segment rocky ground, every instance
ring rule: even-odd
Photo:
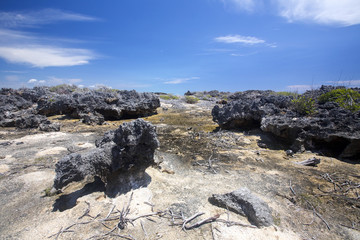
[[[336,158],[321,156],[313,152],[305,152],[288,155],[285,148],[259,129],[242,131],[219,129],[218,124],[213,122],[211,112],[216,102],[200,101],[195,104],[188,104],[180,100],[162,100],[156,114],[143,119],[155,124],[160,146],[155,153],[156,164],[148,168],[143,176],[121,182],[131,188],[121,190],[115,197],[105,194],[105,186],[99,179],[90,177],[80,182],[69,184],[60,194],[50,195],[55,176],[55,163],[64,156],[70,153],[87,151],[95,148],[95,140],[101,137],[106,131],[116,129],[122,122],[131,120],[109,121],[103,125],[91,126],[63,115],[49,116],[50,122],[61,124],[61,131],[45,133],[36,129],[20,130],[13,128],[0,128],[0,211],[1,215],[0,228],[1,239],[268,239],[360,239],[360,166],[357,162],[341,161]],[[208,199],[214,194],[228,193],[246,186],[250,191],[268,204],[272,210],[273,226],[259,228],[253,228],[247,218],[210,203]],[[321,163],[315,167],[295,164],[314,157],[319,158]],[[203,219],[209,219],[209,223],[189,229],[191,225]],[[205,213],[184,226],[184,220],[198,213]],[[131,221],[118,225],[120,215]]]

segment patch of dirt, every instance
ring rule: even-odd
[[[156,125],[161,146],[155,153],[156,165],[147,169],[145,175],[150,181],[141,188],[136,179],[128,179],[134,189],[111,198],[104,193],[104,184],[97,179],[90,178],[78,183],[72,183],[58,195],[48,196],[54,177],[54,164],[63,156],[72,152],[79,152],[94,148],[94,141],[108,130],[115,129],[124,121],[109,122],[102,126],[89,126],[62,116],[55,116],[51,119],[62,124],[61,133],[42,133],[35,131],[20,131],[13,129],[0,129],[0,161],[0,235],[6,239],[117,239],[116,233],[130,239],[305,239],[360,239],[360,175],[360,165],[341,161],[337,159],[321,156],[317,153],[307,152],[289,157],[280,146],[269,148],[259,148],[258,142],[269,142],[271,138],[260,131],[227,131],[218,129],[211,116],[212,103],[201,101],[197,104],[186,104],[179,101],[163,101],[157,114],[144,119]],[[228,224],[217,221],[189,230],[182,230],[182,219],[172,219],[178,215],[187,218],[197,213],[205,213],[190,223],[216,216],[225,221],[249,224],[246,218],[210,204],[207,199],[213,194],[221,194],[236,190],[241,187],[247,187],[256,195],[268,203],[273,212],[274,226],[260,229]],[[153,215],[136,219],[122,230],[117,228],[120,219],[108,220],[118,215],[129,206],[127,218],[131,219],[152,213]],[[321,158],[321,163],[316,167],[306,167],[296,163],[313,157]]]

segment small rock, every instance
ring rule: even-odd
[[[320,163],[320,159],[314,157],[309,159],[308,159],[301,162],[298,162],[296,163],[302,165],[307,166],[316,166]]]
[[[8,146],[12,144],[13,143],[9,141],[5,141],[7,142],[0,143],[0,146]]]
[[[256,196],[251,194],[250,190],[247,188],[241,188],[235,191],[221,195],[222,194],[213,194],[213,196],[209,198],[209,202],[217,206],[221,207],[226,208],[234,212],[247,217],[250,223],[256,225],[257,227],[268,226],[273,225],[273,219],[271,214],[271,210],[266,202],[265,202]]]
[[[287,156],[292,157],[294,154],[295,153],[291,150],[287,150],[286,153]]]
[[[262,142],[258,143],[258,146],[261,148],[267,148],[267,145],[264,143],[260,143]]]

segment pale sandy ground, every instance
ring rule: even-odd
[[[333,201],[318,196],[317,184],[327,184],[319,176],[324,173],[346,173],[354,182],[360,179],[350,177],[358,175],[360,171],[359,164],[349,164],[333,158],[320,157],[322,162],[317,168],[300,166],[293,163],[318,155],[314,153],[297,154],[292,158],[287,158],[283,150],[261,149],[256,145],[261,136],[238,132],[228,136],[219,137],[230,147],[219,147],[218,161],[213,166],[217,171],[216,175],[205,166],[193,164],[194,162],[207,160],[209,156],[203,153],[202,149],[196,149],[201,141],[214,141],[219,138],[212,134],[194,135],[188,128],[188,120],[178,123],[169,122],[173,114],[197,114],[208,111],[203,105],[186,105],[176,112],[159,110],[159,115],[147,118],[158,126],[159,135],[162,145],[156,153],[156,160],[161,162],[158,166],[150,167],[146,171],[148,181],[144,184],[133,178],[131,183],[134,189],[110,199],[102,190],[100,186],[94,184],[89,192],[84,186],[93,179],[71,184],[65,188],[63,194],[45,198],[44,190],[51,188],[55,174],[54,165],[60,158],[71,151],[85,151],[94,147],[94,140],[102,134],[95,132],[77,132],[66,131],[55,133],[38,133],[9,140],[12,144],[0,147],[0,239],[70,239],[86,239],[104,234],[110,231],[99,221],[106,217],[112,208],[120,210],[127,205],[131,194],[133,194],[128,219],[158,211],[182,212],[185,218],[200,212],[205,213],[191,223],[219,214],[221,219],[249,224],[246,218],[208,203],[208,197],[215,193],[226,193],[245,186],[267,203],[272,208],[275,225],[265,228],[251,228],[239,226],[228,226],[224,223],[218,222],[209,223],[195,229],[184,231],[179,225],[171,227],[171,219],[157,216],[138,219],[121,231],[117,229],[113,232],[138,239],[214,239],[218,240],[249,239],[360,239],[359,231],[340,226],[341,223],[349,225],[348,219],[360,222],[360,213],[359,206],[334,205]],[[316,207],[332,229],[328,230],[320,218],[315,216],[313,210],[305,207],[304,199],[317,203]],[[212,124],[208,113],[205,120],[197,115],[191,123],[194,127],[205,128]],[[193,149],[186,149],[182,146],[171,146],[177,138],[194,143]],[[289,188],[289,180],[297,194],[296,204],[289,200],[294,197]],[[71,232],[65,232],[49,237],[75,223],[85,223],[70,227]],[[6,142],[6,136],[9,130],[2,129],[0,133],[3,138],[0,143]],[[117,220],[104,223],[111,229],[117,225]],[[99,215],[94,221],[89,215],[79,219],[88,208],[91,217]],[[55,211],[56,202],[66,209],[62,211]],[[121,239],[114,236],[104,236],[96,239]],[[171,108],[171,103],[167,104],[162,107]],[[63,196],[68,196],[66,200],[59,201]],[[167,139],[172,135],[175,139]]]

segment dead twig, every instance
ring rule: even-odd
[[[296,194],[296,193],[293,188],[292,185],[291,180],[289,182],[289,186],[291,191],[295,196]]]
[[[238,222],[230,221],[223,219],[218,219],[215,221],[220,222],[227,224],[227,226],[239,226],[253,228],[257,228],[256,226],[252,225],[245,224]]]
[[[200,216],[206,213],[200,212],[202,213],[197,213],[190,217],[186,219],[185,218],[182,224],[182,229],[185,230],[187,229],[185,227],[187,223]]]
[[[317,212],[315,208],[310,202],[306,201],[313,210],[314,214],[322,220],[328,229],[328,230],[332,230],[331,229],[329,225],[325,219]]]

